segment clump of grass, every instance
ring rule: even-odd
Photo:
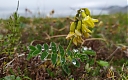
[[[8,30],[6,35],[3,35],[2,39],[1,37],[1,42],[0,47],[1,53],[5,53],[10,54],[16,53],[15,52],[18,48],[20,43],[21,31],[20,22],[20,18],[18,14],[17,15],[17,10],[11,17],[10,15],[10,19],[6,22],[4,23],[6,23],[5,28]]]

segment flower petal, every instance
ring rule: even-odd
[[[94,22],[98,22],[98,19],[94,19],[92,18],[93,23]]]
[[[73,39],[73,43],[77,46],[77,38],[75,36]]]
[[[75,33],[77,36],[81,36],[82,35],[80,31],[76,30],[75,29]]]
[[[83,33],[86,38],[90,37],[91,35],[88,33]]]
[[[84,42],[83,41],[82,37],[78,37],[77,41],[80,43]]]
[[[83,21],[82,19],[83,24],[85,24],[90,27],[93,28],[94,27],[94,23],[91,17],[87,16]],[[94,19],[94,21],[95,21],[95,20]]]
[[[78,21],[76,29],[79,30],[80,30],[82,25],[82,21]]]
[[[75,22],[72,22],[70,26],[70,32],[74,32],[76,24]]]
[[[86,26],[85,27],[83,23],[82,26],[82,30],[86,32],[92,33],[91,29],[90,31]]]
[[[74,32],[71,32],[67,35],[66,39],[68,39],[72,37],[75,33]]]
[[[82,18],[85,18],[87,15],[86,16],[85,11],[82,11],[81,14]]]

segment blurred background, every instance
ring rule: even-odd
[[[71,16],[75,15],[77,9],[81,8],[85,8],[85,7],[90,9],[91,10],[91,14],[93,15],[110,14],[118,12],[127,13],[128,11],[128,0],[62,0],[64,1],[60,0],[19,0],[19,8],[18,12],[21,16],[30,17],[44,17],[48,16],[47,17],[51,16],[51,13],[49,12],[53,12],[54,14],[53,13],[52,17],[64,17]],[[15,11],[16,11],[18,0],[0,0],[0,18],[7,18]]]

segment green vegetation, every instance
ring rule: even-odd
[[[70,31],[69,26],[70,28],[70,23],[74,21],[72,17],[64,18],[26,18],[19,15],[18,15],[16,11],[8,20],[0,19],[0,80],[44,80],[48,79],[48,80],[52,79],[67,80],[100,80],[104,79],[111,80],[127,80],[128,78],[128,24],[127,26],[128,21],[127,14],[122,14],[120,13],[111,15],[107,15],[93,16],[93,18],[95,18],[99,20],[100,21],[96,24],[94,28],[88,28],[90,29],[92,33],[90,37],[82,37],[83,41],[81,45],[77,45],[77,46],[72,43],[68,49],[67,48],[70,41],[71,40],[66,40],[66,37]]]

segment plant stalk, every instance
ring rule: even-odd
[[[66,50],[66,53],[68,51],[70,47],[73,40],[73,37],[70,41]]]

